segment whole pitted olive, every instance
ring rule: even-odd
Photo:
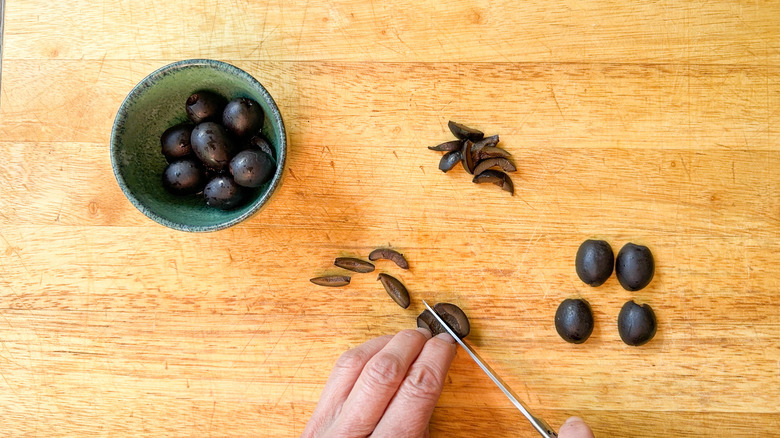
[[[193,130],[191,137],[191,144],[196,156],[208,167],[215,170],[227,170],[234,153],[234,145],[227,132],[222,126],[214,122],[205,122],[196,126]]]
[[[580,245],[575,260],[575,266],[577,274],[582,281],[593,287],[599,286],[605,282],[613,272],[614,262],[614,254],[611,247],[606,241],[600,240],[587,240]]]
[[[654,259],[650,250],[645,246],[628,243],[619,252],[617,256],[615,270],[618,280],[623,288],[629,291],[637,291],[642,289],[648,285],[654,276]]]
[[[265,153],[258,149],[250,149],[239,152],[230,162],[230,171],[233,176],[236,183],[245,187],[259,187],[271,179],[276,169],[276,167],[271,158]]]
[[[578,344],[585,342],[591,334],[594,328],[594,320],[592,312],[588,302],[583,299],[565,299],[559,306],[555,315],[555,328],[559,335],[567,342]]]
[[[170,127],[166,130],[161,137],[161,150],[167,161],[172,162],[192,154],[191,139],[191,134],[193,129],[193,125],[187,124],[181,124]]]
[[[196,124],[199,124],[206,121],[220,121],[226,104],[225,98],[213,92],[206,90],[202,90],[190,95],[186,102],[186,112],[191,121]]]
[[[211,180],[204,188],[204,195],[207,205],[224,210],[230,210],[240,205],[244,199],[244,191],[242,187],[235,183],[232,177],[225,175],[220,175]]]
[[[618,331],[621,338],[626,345],[637,346],[642,345],[650,341],[655,335],[657,328],[657,324],[655,314],[651,307],[647,304],[639,305],[632,301],[628,301],[623,306],[618,316]]]
[[[254,135],[262,129],[264,118],[264,113],[261,107],[256,101],[246,98],[238,98],[230,101],[225,108],[222,117],[222,122],[226,129],[238,137],[246,137]]]
[[[206,180],[204,172],[199,163],[195,159],[185,158],[171,163],[165,169],[163,173],[163,186],[170,192],[177,195],[184,195],[197,193],[203,190]]]

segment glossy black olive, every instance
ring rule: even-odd
[[[191,121],[196,124],[199,124],[206,121],[220,121],[226,104],[225,98],[213,92],[205,90],[202,90],[190,95],[186,102],[186,112]]]
[[[233,176],[236,183],[245,187],[259,187],[271,179],[276,169],[276,167],[271,158],[265,153],[258,149],[250,149],[239,152],[230,162],[230,171]]]
[[[211,180],[205,187],[203,192],[207,205],[224,210],[230,210],[240,205],[244,199],[244,189],[235,182],[232,177],[225,175],[220,175]]]
[[[238,98],[230,101],[225,108],[222,117],[222,122],[226,129],[238,137],[246,137],[254,135],[260,131],[263,125],[264,117],[264,113],[262,108],[256,101],[246,98]]]
[[[559,306],[555,315],[555,328],[561,338],[568,342],[578,344],[585,342],[591,334],[594,328],[594,321],[592,312],[588,302],[582,299],[565,299]]]
[[[600,286],[611,276],[614,266],[614,254],[611,247],[606,241],[600,240],[587,240],[580,245],[576,254],[575,263],[575,267],[578,277],[585,283],[593,287]]]
[[[187,124],[180,124],[169,128],[161,135],[161,151],[169,163],[192,154],[191,139],[191,134],[193,129],[193,125]]]
[[[619,252],[616,259],[615,273],[622,287],[629,291],[637,291],[647,286],[654,276],[654,259],[650,250],[645,246],[628,243]]]
[[[226,170],[234,154],[234,145],[227,132],[222,126],[214,122],[205,122],[196,126],[193,130],[191,137],[191,142],[193,150],[196,156],[208,167],[215,170]]]
[[[185,158],[171,163],[166,167],[163,173],[162,179],[164,188],[175,195],[184,195],[197,193],[203,190],[206,180],[204,172],[199,162],[194,159]]]

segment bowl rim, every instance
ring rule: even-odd
[[[226,62],[210,59],[197,58],[177,61],[161,67],[146,76],[134,86],[123,100],[118,109],[112,128],[109,148],[112,167],[115,178],[122,191],[132,205],[149,218],[162,225],[176,230],[188,232],[210,232],[225,229],[244,221],[259,211],[269,200],[281,183],[286,162],[287,148],[287,140],[286,131],[282,116],[274,99],[263,85],[255,78],[244,70]],[[222,69],[247,81],[252,87],[256,89],[269,106],[272,120],[272,125],[277,132],[280,143],[280,148],[277,160],[277,168],[268,188],[260,197],[253,201],[250,208],[240,215],[229,220],[212,225],[192,226],[171,221],[157,214],[132,193],[119,169],[118,126],[126,121],[129,103],[136,98],[157,79],[170,71],[202,67],[217,69]]]

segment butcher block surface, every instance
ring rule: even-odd
[[[6,0],[0,102],[0,406],[2,436],[234,436],[295,437],[301,434],[337,356],[368,339],[413,327],[425,301],[457,303],[470,317],[472,332],[467,339],[536,414],[557,428],[570,414],[585,418],[599,437],[681,437],[780,436],[780,112],[780,2],[474,1],[334,1],[322,2],[182,0],[174,2]],[[149,220],[125,198],[115,180],[109,158],[110,131],[119,105],[135,83],[162,65],[188,58],[218,59],[239,66],[261,81],[277,101],[289,135],[289,156],[282,185],[265,210],[231,229],[201,235],[174,231]],[[462,350],[451,368],[431,424],[431,437],[535,437],[536,432]],[[451,139],[449,119],[498,135],[516,164],[514,197],[492,185],[476,185],[461,167],[445,174],[437,168],[441,154],[426,148]],[[656,259],[656,275],[648,287],[637,292],[623,290],[614,276],[596,289],[586,285],[575,275],[574,258],[579,244],[591,237],[608,241],[616,253],[628,241],[649,246]],[[342,271],[331,265],[337,256],[367,257],[372,249],[390,245],[406,255],[410,271],[379,261],[373,274],[354,274],[349,287],[324,289],[309,282],[310,277]],[[569,297],[585,297],[594,311],[596,329],[585,344],[566,344],[554,330],[557,304]],[[659,323],[655,339],[641,347],[626,346],[618,336],[616,319],[622,304],[631,299],[653,306]],[[393,302],[375,279],[379,271],[399,277],[409,289],[413,303],[405,311]]]

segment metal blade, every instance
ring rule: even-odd
[[[516,395],[495,373],[490,366],[485,363],[478,354],[474,351],[464,342],[457,335],[431,307],[423,300],[424,305],[432,313],[434,317],[467,353],[509,399],[512,403],[528,420],[537,431],[545,438],[557,438],[558,435],[553,430],[545,421],[531,414],[522,402],[520,402]]]

